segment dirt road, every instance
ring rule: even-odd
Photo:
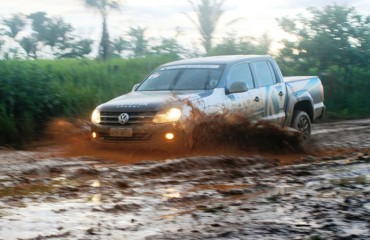
[[[67,141],[39,147],[37,151],[17,151],[6,149],[0,150],[0,239],[259,239],[370,239],[370,119],[319,124],[314,125],[312,140],[305,147],[306,151],[290,153],[239,150],[221,148],[189,154],[176,155],[148,152],[130,152],[114,149],[94,149],[84,135],[67,122],[57,121],[52,131],[63,139],[73,134]]]

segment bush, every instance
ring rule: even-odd
[[[34,62],[2,61],[0,63],[0,144],[9,143],[19,143],[34,137],[38,136],[48,118],[54,114],[54,108],[58,105],[60,100],[56,93],[54,84],[51,80],[49,72],[43,72]]]
[[[121,59],[114,59],[109,61],[81,60],[74,59],[66,60],[44,60],[0,61],[0,145],[9,144],[15,146],[19,146],[23,143],[41,136],[44,126],[51,117],[77,117],[88,118],[93,109],[99,104],[112,98],[130,91],[135,83],[139,82],[156,67],[166,62],[174,60],[173,58],[163,56],[161,57],[149,57],[125,60]]]

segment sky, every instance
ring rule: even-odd
[[[285,17],[293,17],[300,13],[305,15],[307,7],[321,7],[333,4],[355,7],[356,11],[362,15],[370,15],[370,0],[365,0],[225,0],[223,7],[225,12],[221,18],[215,36],[215,43],[231,33],[235,36],[251,36],[258,37],[267,32],[273,41],[272,50],[279,48],[279,41],[285,37],[284,32],[277,25],[276,18]],[[124,5],[120,11],[111,12],[108,19],[109,29],[112,38],[125,37],[129,28],[139,26],[147,29],[146,37],[152,39],[158,39],[162,37],[176,37],[180,44],[186,47],[197,47],[202,50],[199,42],[200,38],[196,28],[185,14],[195,17],[188,0],[121,0]],[[14,14],[27,14],[39,11],[45,11],[49,17],[59,16],[72,25],[80,36],[98,39],[101,32],[101,18],[97,12],[85,7],[82,0],[0,0],[0,18],[8,17]],[[227,25],[232,19],[240,19],[235,24]],[[193,0],[196,4],[200,0]]]

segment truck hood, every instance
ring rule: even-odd
[[[212,94],[213,90],[207,91],[178,91],[174,92],[164,91],[142,91],[132,92],[121,96],[111,100],[99,106],[100,111],[128,111],[132,112],[145,111],[158,111],[162,109],[166,106],[172,106],[181,104],[182,101],[186,100],[193,101],[208,95]]]

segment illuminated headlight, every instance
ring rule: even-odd
[[[95,109],[92,114],[91,118],[91,122],[97,124],[99,124],[101,120],[100,117],[100,111],[97,109]]]
[[[171,108],[171,109],[158,112],[155,116],[153,120],[154,123],[161,123],[174,122],[179,120],[181,116],[182,113],[180,109],[176,108]]]

